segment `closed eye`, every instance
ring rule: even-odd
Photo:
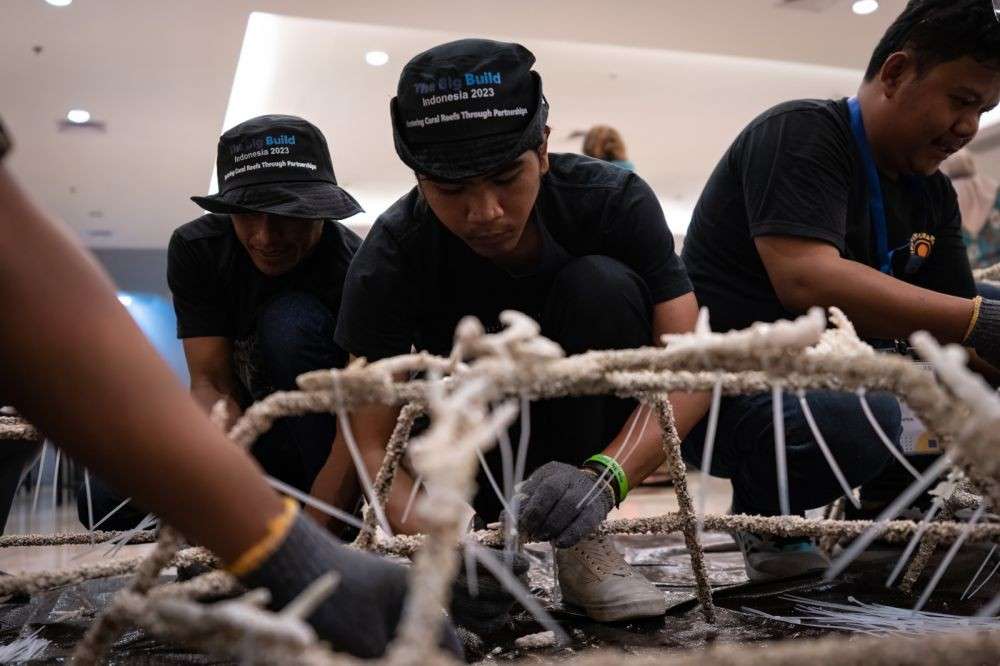
[[[508,185],[514,182],[519,177],[521,173],[521,169],[519,169],[507,174],[502,174],[492,179],[495,184],[502,185]]]

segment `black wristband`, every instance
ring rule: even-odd
[[[0,160],[1,162],[11,148],[12,143],[3,125],[2,119],[0,119]]]

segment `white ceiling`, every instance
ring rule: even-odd
[[[522,39],[535,54],[550,105],[551,151],[579,150],[580,142],[569,135],[598,122],[613,124],[624,133],[632,159],[663,200],[675,231],[686,226],[686,216],[706,177],[734,135],[760,110],[794,96],[838,96],[855,90],[859,73],[849,69],[652,49],[549,40]],[[225,121],[227,127],[265,112],[289,113],[309,118],[323,129],[331,145],[340,184],[357,194],[370,215],[352,221],[367,221],[412,186],[413,175],[394,154],[387,102],[395,92],[400,64],[431,45],[457,38],[455,33],[253,14]],[[363,63],[363,53],[373,48],[388,50],[396,66],[372,67]]]
[[[317,123],[329,138],[339,179],[375,214],[409,185],[411,177],[392,152],[387,107],[402,63],[415,53],[443,40],[472,35],[516,39],[535,51],[551,105],[555,150],[575,149],[568,133],[600,121],[620,127],[639,170],[661,195],[673,227],[678,229],[711,168],[740,127],[766,106],[791,97],[844,95],[854,90],[875,42],[905,0],[883,0],[881,10],[866,18],[852,15],[849,0],[841,0],[822,12],[778,8],[776,0],[636,0],[613,5],[605,0],[539,0],[405,2],[370,0],[212,0],[77,0],[62,10],[38,0],[4,0],[0,8],[0,112],[18,144],[11,165],[28,187],[92,246],[162,247],[173,228],[199,213],[186,197],[207,190],[218,134],[226,124],[263,112],[298,113]],[[107,132],[57,131],[57,121],[72,107],[86,108],[107,125]],[[388,51],[391,62],[380,69],[365,65],[362,54],[371,48]],[[249,16],[254,11],[283,16],[257,15],[240,72],[237,67]]]

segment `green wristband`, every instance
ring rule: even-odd
[[[622,466],[612,457],[602,454],[597,454],[587,459],[585,463],[594,462],[606,468],[615,479],[617,486],[617,502],[620,504],[625,498],[630,490],[628,478]]]

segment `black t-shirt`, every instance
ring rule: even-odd
[[[572,154],[549,154],[550,170],[543,178],[531,221],[538,223],[543,242],[540,262],[532,269],[515,275],[479,256],[439,222],[416,187],[379,217],[352,263],[346,282],[336,335],[337,342],[350,353],[373,360],[409,352],[412,347],[446,355],[452,346],[455,327],[463,315],[477,316],[488,330],[497,330],[499,312],[513,308],[538,319],[554,274],[575,256],[602,255],[620,260],[645,280],[654,304],[691,292],[690,283],[679,260],[659,203],[649,186],[635,174],[604,162]]]
[[[853,134],[846,100],[798,100],[775,106],[751,122],[736,139],[712,173],[694,211],[682,255],[700,303],[709,308],[712,328],[719,331],[743,328],[757,321],[771,321],[794,316],[780,304],[752,238],[767,235],[786,235],[813,238],[833,244],[845,258],[878,268],[865,174]],[[913,284],[947,294],[973,298],[976,292],[962,238],[957,198],[947,178],[939,172],[927,178],[880,179],[885,207],[889,250],[900,248],[893,256],[894,276]],[[936,238],[931,256],[912,275],[904,272],[912,233],[925,232]]]
[[[213,336],[229,338],[234,341],[234,359],[237,375],[254,396],[268,392],[267,387],[259,387],[256,376],[255,325],[259,313],[277,294],[290,291],[299,291],[314,295],[329,308],[335,318],[340,307],[343,284],[351,260],[361,243],[358,236],[338,222],[325,220],[321,238],[312,252],[291,271],[278,277],[268,277],[258,270],[237,237],[228,215],[207,214],[176,229],[169,242],[167,277],[177,317],[177,334],[179,338]]]

